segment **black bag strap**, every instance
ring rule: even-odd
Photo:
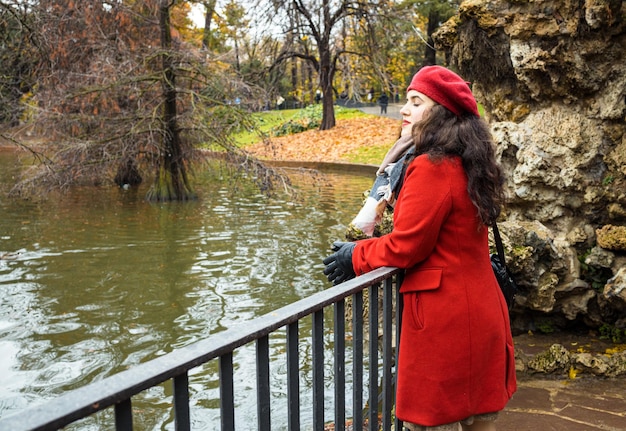
[[[498,256],[501,263],[507,272],[508,273],[506,266],[503,244],[502,243],[501,238],[498,227],[497,228],[497,223],[494,221],[492,225],[492,228],[494,236],[494,241],[495,243]]]

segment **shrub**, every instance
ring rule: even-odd
[[[300,110],[297,115],[283,123],[271,129],[271,134],[274,136],[284,136],[302,132],[320,127],[322,118],[322,110],[321,105],[310,105],[304,109]]]

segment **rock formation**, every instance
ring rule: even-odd
[[[618,0],[468,0],[461,3],[458,15],[445,23],[435,35],[436,46],[450,54],[450,66],[471,82],[478,101],[482,104],[498,145],[498,153],[507,173],[508,204],[501,225],[510,269],[522,289],[512,314],[514,327],[520,330],[535,329],[540,326],[569,327],[584,324],[591,327],[626,328],[626,154],[626,2]]]

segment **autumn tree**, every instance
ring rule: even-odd
[[[444,22],[454,15],[458,10],[460,0],[410,0],[408,4],[414,4],[421,15],[426,18],[426,36],[420,35],[424,44],[424,54],[422,66],[433,65],[437,64],[436,51],[432,35],[441,25]]]
[[[202,48],[206,50],[210,50],[214,49],[212,41],[213,37],[212,36],[214,18],[216,14],[217,0],[190,0],[189,4],[190,3],[201,5],[204,7],[204,24],[202,34]]]
[[[285,43],[283,51],[277,60],[279,63],[294,58],[300,58],[310,63],[317,72],[321,91],[323,96],[323,114],[320,129],[324,131],[335,126],[333,82],[337,71],[337,64],[340,57],[349,53],[342,42],[341,35],[339,30],[342,23],[350,16],[359,16],[365,14],[375,14],[380,6],[379,2],[358,3],[348,0],[343,0],[335,2],[328,0],[284,0],[272,3],[273,10],[267,14],[272,17],[277,17],[281,22],[285,39]]]
[[[186,44],[171,26],[171,13],[177,3],[165,0],[152,0],[137,2],[106,2],[95,0],[40,0],[34,7],[38,40],[44,51],[39,65],[38,88],[35,97],[39,111],[35,123],[39,133],[47,139],[42,151],[46,156],[44,165],[40,165],[16,187],[15,192],[68,187],[75,184],[102,184],[113,179],[120,185],[133,185],[148,177],[154,180],[148,196],[151,200],[184,200],[196,197],[188,176],[192,161],[202,156],[197,146],[204,143],[225,148],[230,158],[238,160],[265,189],[275,173],[263,171],[262,165],[239,150],[229,140],[230,132],[248,122],[247,109],[256,109],[264,98],[257,89],[242,83],[224,63],[206,61],[206,56]],[[237,94],[245,98],[244,104],[236,109],[228,104]]]
[[[358,98],[372,88],[377,92],[385,92],[392,94],[405,87],[407,77],[411,74],[418,59],[418,49],[421,43],[414,29],[420,18],[408,4],[387,1],[381,4],[376,14],[363,14],[349,17],[342,25],[342,43],[347,52],[358,53],[358,55],[343,56],[339,63],[340,81],[338,86],[348,93],[349,97]]]
[[[361,2],[318,0],[287,0],[271,3],[274,8],[266,14],[277,18],[282,24],[284,50],[278,60],[284,62],[294,58],[303,59],[312,65],[317,74],[324,97],[322,131],[334,124],[333,98],[340,92],[350,99],[358,99],[370,88],[375,87],[380,91],[394,92],[404,87],[412,75],[420,66],[437,63],[436,55],[430,35],[458,9],[459,0],[411,0],[399,2],[387,0],[378,0],[371,2]]]
[[[35,74],[36,70],[37,47],[32,36],[33,18],[24,2],[3,0],[0,4],[0,124],[6,124],[10,126],[16,126],[25,112],[25,106],[33,92],[36,82]]]
[[[242,6],[231,0],[225,5],[223,14],[225,19],[226,31],[234,46],[235,62],[235,67],[237,71],[241,71],[240,50],[240,45],[241,33],[243,33],[248,26],[248,22],[245,18],[245,10]]]
[[[149,200],[185,200],[196,197],[192,189],[187,174],[186,163],[190,158],[184,156],[183,151],[185,150],[178,122],[178,90],[176,86],[177,73],[176,56],[172,49],[172,34],[170,22],[170,9],[172,5],[171,0],[159,0],[158,13],[161,52],[159,58],[159,65],[161,74],[160,81],[162,88],[162,105],[161,148],[156,160],[156,178],[153,186],[148,195]],[[132,164],[130,168],[132,173]]]
[[[343,56],[340,60],[338,67],[340,79],[338,86],[348,93],[350,97],[357,98],[372,88],[377,92],[402,93],[414,73],[421,67],[428,64],[437,64],[436,51],[430,36],[455,10],[456,1],[409,0],[404,2],[386,1],[380,3],[375,13],[353,15],[343,22],[341,28],[342,42],[347,52],[358,53],[358,55]]]

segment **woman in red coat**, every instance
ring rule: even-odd
[[[403,127],[411,127],[415,150],[409,158],[394,212],[394,227],[390,234],[353,243],[335,243],[335,253],[325,259],[325,273],[335,284],[382,266],[406,268],[406,273],[400,290],[404,300],[397,378],[396,415],[409,430],[495,430],[494,420],[516,390],[514,354],[506,304],[493,273],[489,257],[488,226],[498,217],[503,199],[503,174],[495,160],[493,143],[488,126],[479,116],[476,102],[467,83],[452,71],[439,66],[429,66],[421,69],[413,78],[407,92],[407,103],[402,109]]]

